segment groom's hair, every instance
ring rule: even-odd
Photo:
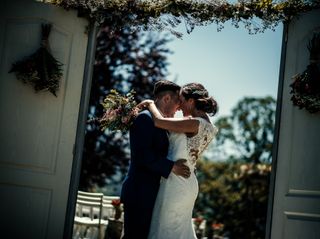
[[[179,90],[180,92],[181,87],[175,83],[171,81],[165,80],[160,80],[156,82],[154,86],[153,94],[155,98],[161,97],[164,94],[168,93],[172,93],[176,94]]]

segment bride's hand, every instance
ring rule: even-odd
[[[154,103],[154,101],[152,100],[146,99],[148,100],[144,100],[137,105],[137,107],[141,109],[146,108],[148,108],[150,104]]]

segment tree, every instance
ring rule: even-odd
[[[231,116],[222,117],[215,123],[219,129],[215,144],[212,146],[216,152],[215,157],[224,159],[241,160],[248,162],[258,163],[265,162],[271,162],[271,155],[275,117],[276,101],[271,97],[258,98],[250,97],[245,97],[233,108]]]
[[[207,230],[206,234],[210,239],[214,236],[221,236],[233,239],[237,238],[246,239],[263,239],[265,235],[266,218],[268,202],[268,193],[271,168],[270,164],[258,164],[239,162],[211,162],[207,160],[203,160],[198,163],[197,167],[198,171],[197,175],[200,187],[198,197],[196,201],[194,212],[194,217],[203,217],[207,222]]]
[[[121,93],[125,93],[132,89],[136,90],[136,99],[138,102],[143,99],[151,97],[154,82],[167,76],[167,55],[171,52],[167,49],[166,44],[170,39],[166,36],[153,33],[149,33],[134,31],[129,28],[124,28],[114,29],[110,28],[108,22],[104,22],[97,37],[97,43],[96,56],[89,105],[89,113],[88,118],[94,118],[102,115],[103,110],[101,103],[106,95],[111,89],[115,89]],[[113,183],[122,181],[127,169],[129,157],[128,140],[128,134],[124,134],[119,132],[102,132],[97,123],[91,123],[86,126],[86,131],[82,165],[80,183],[79,189],[88,190],[95,186],[101,187]]]

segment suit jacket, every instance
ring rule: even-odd
[[[122,187],[121,196],[121,200],[127,207],[131,206],[140,208],[144,210],[152,210],[154,206],[155,200],[158,192],[161,176],[167,178],[170,173],[174,163],[167,158],[169,142],[168,141],[167,131],[155,127],[150,111],[145,110],[138,115],[130,129],[130,141],[131,157],[129,170]]]

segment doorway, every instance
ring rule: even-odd
[[[220,32],[216,32],[215,25],[197,29],[190,35],[185,34],[184,40],[163,37],[163,45],[167,44],[169,49],[174,54],[168,54],[166,60],[169,64],[166,74],[160,71],[152,72],[153,76],[149,82],[165,76],[169,79],[181,84],[197,81],[208,87],[210,93],[215,96],[220,104],[220,113],[211,120],[215,122],[230,119],[231,111],[237,107],[237,103],[248,104],[249,100],[259,102],[268,97],[274,99],[269,102],[270,110],[275,112],[275,99],[276,99],[279,70],[282,31],[282,27],[278,27],[275,32],[267,32],[263,34],[249,35],[245,29],[234,29],[230,26]],[[88,125],[87,134],[94,136],[86,138],[83,167],[87,168],[80,179],[80,190],[101,192],[107,195],[119,195],[122,181],[127,169],[129,157],[128,146],[128,135],[110,132],[104,137],[102,132],[93,125]],[[97,50],[96,61],[93,74],[93,81],[89,111],[89,120],[103,110],[92,107],[92,98],[96,96],[95,101],[102,101],[104,95],[112,88],[118,88],[125,92],[134,86],[135,90],[145,88],[146,92],[140,91],[140,99],[149,97],[152,90],[152,83],[144,88],[142,82],[148,81],[146,76],[151,73],[140,68],[135,69],[129,64],[123,64],[117,68],[112,65],[113,71],[108,70],[104,61],[117,62],[111,58],[120,55],[111,46],[109,50],[100,46],[115,44],[119,39],[119,34],[103,35],[109,33],[107,27],[97,39],[97,47],[103,49],[99,54]],[[195,217],[206,221],[205,231],[202,236],[214,235],[228,237],[227,227],[223,222],[213,219],[215,212],[208,210],[202,205],[206,203],[203,199],[205,195],[200,194],[196,206]],[[204,164],[222,164],[231,159],[233,167],[238,158],[244,156],[236,153],[230,144],[226,146],[230,154],[221,151],[224,146],[220,144],[220,152],[215,152],[214,143],[205,157]],[[258,159],[252,165],[247,157],[246,165],[238,165],[239,170],[245,170],[250,171],[250,167],[265,173],[264,181],[269,179],[271,167],[271,148],[262,154],[261,163]],[[148,38],[162,38],[155,33],[145,33],[135,39],[129,31],[121,33],[137,45],[128,47],[127,52],[134,51],[142,66],[144,62],[139,44]],[[264,234],[265,220],[259,224],[260,234]],[[136,75],[139,80],[134,82],[132,75]],[[105,79],[102,75],[109,75],[109,82]],[[261,217],[266,219],[266,210]],[[207,180],[202,173],[203,183]],[[266,195],[268,191],[268,185],[264,185],[266,189]],[[98,164],[102,162],[96,169],[93,165]],[[267,206],[267,199],[265,199],[265,210]],[[274,128],[274,117],[273,122],[270,126]],[[96,149],[99,153],[93,154]],[[183,26],[179,30],[184,31]],[[113,80],[110,76],[116,76]],[[105,58],[106,53],[110,56]],[[265,194],[261,196],[268,198]],[[90,165],[85,165],[87,161]]]

